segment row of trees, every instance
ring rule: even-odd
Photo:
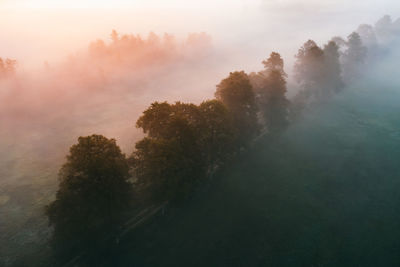
[[[136,126],[142,129],[146,136],[136,143],[134,152],[128,157],[122,154],[114,139],[108,139],[100,135],[80,137],[77,144],[72,146],[66,162],[60,172],[60,186],[55,199],[46,209],[50,224],[54,226],[53,245],[66,256],[89,247],[95,248],[94,244],[103,244],[109,236],[114,236],[131,213],[132,205],[139,199],[157,203],[168,201],[175,203],[187,198],[199,184],[204,183],[214,172],[242,150],[246,148],[261,134],[268,136],[280,134],[299,112],[301,107],[312,101],[326,101],[330,97],[344,89],[346,83],[357,78],[366,61],[366,50],[358,33],[353,32],[346,41],[335,37],[322,48],[310,39],[298,50],[294,71],[295,78],[302,89],[292,103],[286,98],[287,86],[287,75],[284,69],[284,62],[279,53],[274,52],[262,63],[265,68],[258,72],[247,74],[243,71],[232,72],[216,86],[215,99],[205,101],[199,105],[179,102],[172,104],[165,102],[153,102],[137,121]],[[113,45],[118,45],[123,39],[113,32]]]
[[[147,135],[136,143],[134,152],[128,158],[121,152],[114,139],[108,139],[100,135],[80,137],[77,144],[72,146],[66,162],[59,172],[60,184],[55,200],[45,209],[50,223],[54,227],[53,246],[58,255],[70,255],[89,248],[96,249],[95,244],[103,244],[109,236],[113,236],[129,215],[140,190],[140,196],[153,203],[168,201],[175,203],[187,198],[199,184],[204,183],[215,171],[241,150],[248,147],[263,127],[273,133],[284,128],[287,124],[286,75],[283,69],[283,61],[278,53],[272,53],[269,59],[264,62],[265,70],[250,77],[243,71],[232,72],[218,84],[215,94],[216,99],[205,101],[199,105],[177,102],[173,104],[165,102],[154,102],[143,113],[135,125]],[[262,109],[262,126],[257,116],[259,109]],[[258,85],[256,94],[252,84]]]
[[[96,40],[89,45],[89,55],[91,60],[101,65],[106,64],[110,64],[125,67],[144,66],[159,63],[168,62],[179,57],[183,57],[191,53],[184,53],[185,49],[188,52],[195,52],[200,53],[208,50],[211,45],[211,37],[205,33],[190,33],[185,40],[180,42],[172,35],[165,33],[162,37],[152,32],[151,31],[145,39],[139,35],[127,34],[120,35],[115,29],[110,35],[111,39],[110,43],[100,40]]]
[[[319,101],[325,100],[335,93],[341,90],[345,87],[360,79],[361,75],[366,71],[369,64],[373,64],[394,47],[396,47],[399,41],[400,25],[400,19],[393,21],[390,16],[386,15],[376,22],[375,25],[362,24],[345,39],[338,37],[334,37],[324,46],[320,47],[312,40],[307,41],[299,50],[296,56],[296,61],[294,69],[294,75],[302,90],[295,101],[305,102],[315,100]]]
[[[298,51],[294,68],[294,77],[300,89],[298,93],[295,97],[291,106],[291,115],[294,117],[298,115],[305,106],[312,102],[322,102],[326,101],[335,94],[343,90],[347,86],[358,80],[367,66],[368,58],[367,49],[364,45],[358,32],[353,32],[345,40],[339,37],[335,37],[322,47],[318,46],[313,40],[308,40]]]
[[[400,34],[400,18],[394,21],[392,19],[389,15],[385,15],[380,19],[373,25],[365,24],[361,24],[356,31],[359,33],[364,44],[367,46],[368,50],[384,50],[395,43],[398,42],[398,38]],[[381,51],[374,51],[373,54],[379,53]]]

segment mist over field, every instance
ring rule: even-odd
[[[207,81],[210,74],[206,69],[206,59],[215,60],[210,57],[212,52],[210,37],[202,33],[189,36],[186,44],[155,44],[161,48],[144,46],[145,51],[129,55],[121,51],[123,58],[119,55],[104,55],[105,51],[92,51],[95,55],[85,53],[69,58],[64,62],[55,66],[42,66],[34,73],[16,73],[14,77],[2,81],[1,109],[1,188],[2,214],[9,219],[1,221],[4,251],[15,250],[26,241],[17,239],[19,234],[23,240],[28,235],[34,235],[33,239],[41,239],[41,233],[36,232],[37,224],[36,216],[43,227],[47,224],[42,218],[44,205],[52,198],[56,189],[58,172],[69,146],[73,144],[78,136],[99,133],[114,137],[127,153],[131,153],[135,142],[143,135],[135,127],[135,123],[140,114],[154,99],[172,101],[176,99],[200,101],[199,97],[193,97],[193,93],[207,87],[213,88]],[[10,246],[9,241],[12,237],[17,247]],[[195,62],[195,66],[188,70],[188,66]]]
[[[216,93],[230,72],[245,70],[257,97],[261,99],[257,86],[264,62],[273,51],[279,52],[284,61],[283,76],[287,75],[288,124],[279,135],[268,135],[273,131],[264,125],[246,150],[241,146],[223,166],[207,172],[207,177],[214,177],[180,205],[160,214],[136,231],[126,232],[110,255],[102,261],[103,266],[189,266],[399,266],[399,213],[400,99],[398,61],[400,54],[400,5],[393,1],[356,1],[350,4],[343,1],[259,1],[205,2],[194,6],[177,0],[167,4],[156,1],[134,4],[123,1],[113,4],[106,1],[58,2],[0,1],[0,33],[3,37],[0,43],[0,213],[0,266],[52,266],[49,241],[54,231],[45,214],[45,207],[55,200],[61,179],[59,173],[70,147],[76,143],[79,136],[100,134],[113,139],[127,157],[139,149],[135,143],[144,138],[155,138],[145,126],[135,127],[140,116],[155,101],[193,103],[200,106],[203,101],[223,98]],[[305,52],[309,38],[327,55],[331,39],[337,46],[337,61],[323,66],[333,73],[336,64],[342,67],[336,76],[317,71],[321,67],[305,56],[301,65],[300,46]],[[79,256],[75,266],[93,266],[92,255]],[[362,44],[349,37],[354,31]],[[352,51],[352,41],[357,44],[358,51]]]

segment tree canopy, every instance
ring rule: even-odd
[[[344,80],[348,83],[359,77],[363,71],[366,58],[367,58],[367,48],[363,44],[360,36],[357,32],[353,32],[348,36],[347,41],[347,48],[344,53],[343,68]]]
[[[295,73],[295,77],[298,82],[303,90],[309,95],[318,98],[321,96],[321,87],[323,86],[324,76],[324,53],[322,49],[312,40],[308,40],[299,50],[296,56],[296,62],[294,68]]]
[[[142,128],[147,137],[136,143],[135,150],[132,156],[134,174],[140,183],[148,187],[153,197],[158,200],[181,199],[187,196],[192,191],[196,184],[210,174],[215,167],[223,163],[234,150],[236,134],[233,126],[231,114],[224,104],[217,100],[210,100],[197,105],[178,102],[174,104],[154,102],[150,106],[137,121],[137,127]]]
[[[53,246],[59,254],[69,254],[78,251],[83,248],[95,247],[96,242],[102,242],[106,232],[110,236],[117,230],[125,212],[129,209],[132,197],[132,189],[129,181],[129,167],[126,159],[114,139],[109,139],[100,135],[92,135],[85,137],[79,137],[78,143],[72,146],[66,162],[62,167],[59,173],[60,184],[55,199],[46,209],[50,224],[54,227]]]
[[[288,114],[289,102],[285,95],[287,90],[286,85],[286,79],[287,75],[284,70],[284,62],[279,53],[273,51],[268,58],[262,62],[264,66],[264,70],[250,75],[251,82],[256,93],[258,106],[266,128],[270,133],[279,131],[285,128],[288,123]]]
[[[339,92],[344,86],[342,75],[342,68],[340,60],[340,49],[339,44],[344,45],[345,43],[341,38],[335,37],[322,48],[320,48],[313,40],[308,40],[299,50],[296,56],[296,62],[294,67],[295,77],[301,89],[296,97],[292,109],[299,113],[299,107],[303,106],[309,102],[316,101],[325,101],[335,93]]]
[[[257,111],[256,101],[254,92],[248,76],[244,71],[238,71],[234,72],[231,72],[228,77],[224,79],[217,85],[217,89],[215,93],[216,98],[226,105],[232,114],[234,125],[238,132],[238,142],[242,145],[246,145],[251,139],[257,135],[259,127],[256,113]]]

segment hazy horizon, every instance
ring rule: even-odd
[[[235,67],[253,71],[259,67],[260,58],[264,58],[273,50],[280,50],[288,66],[292,65],[297,48],[308,39],[312,39],[321,45],[327,42],[333,35],[345,37],[363,23],[372,24],[384,15],[388,14],[395,18],[400,17],[400,3],[393,1],[354,1],[350,4],[345,1],[300,1],[296,0],[276,1],[204,1],[200,3],[191,1],[136,1],[132,3],[125,1],[21,1],[0,1],[1,14],[0,21],[0,33],[3,37],[0,46],[1,56],[17,59],[21,68],[34,69],[46,62],[53,63],[61,61],[70,55],[86,49],[90,42],[97,39],[110,40],[109,35],[112,29],[124,34],[140,34],[145,37],[149,32],[172,34],[181,38],[192,32],[205,32],[211,35],[216,48],[233,56]]]

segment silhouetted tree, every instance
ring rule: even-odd
[[[158,201],[169,200],[176,201],[181,200],[188,196],[200,179],[204,178],[204,169],[199,151],[193,149],[195,144],[193,143],[188,146],[186,146],[177,139],[151,138],[147,137],[136,143],[135,150],[132,156],[133,168],[133,172],[139,183],[145,186],[151,194],[151,199]]]
[[[284,70],[284,63],[279,53],[272,52],[269,58],[263,62],[265,69],[257,74],[258,77],[251,76],[251,80],[255,79],[253,87],[258,88],[255,90],[257,93],[257,98],[260,110],[263,116],[265,124],[269,132],[275,132],[280,131],[286,127],[288,123],[288,106],[289,102],[285,95],[287,90],[286,85],[286,79],[287,75]]]
[[[176,131],[174,123],[177,119],[185,120],[188,125],[192,127],[195,133],[195,128],[199,127],[201,118],[199,111],[196,105],[192,104],[187,104],[179,102],[173,105],[166,102],[158,103],[160,102],[155,102],[150,105],[150,107],[144,111],[142,116],[138,119],[136,125],[138,128],[142,128],[144,133],[148,134],[152,138],[163,138],[167,139],[172,138],[177,138]]]
[[[244,146],[248,144],[257,134],[259,130],[259,127],[256,114],[257,113],[257,109],[254,92],[248,76],[244,71],[231,72],[229,76],[221,81],[217,86],[217,89],[215,94],[216,98],[224,103],[230,111],[232,113],[234,125],[238,132],[238,141],[239,145]]]
[[[201,133],[201,116],[197,106],[178,102],[172,105],[165,102],[161,103],[155,102],[149,107],[137,121],[137,127],[141,128],[148,136],[136,144],[136,149],[132,156],[133,168],[135,175],[139,182],[149,188],[153,197],[158,200],[176,199],[180,199],[188,195],[191,190],[198,181],[205,176],[205,163],[199,143],[199,137]]]
[[[209,174],[217,167],[227,160],[235,149],[236,132],[233,125],[233,118],[229,111],[223,103],[217,100],[211,100],[200,103],[199,108],[202,118],[199,139],[199,144],[202,149],[203,156],[207,165]]]
[[[106,237],[113,235],[118,228],[130,206],[132,195],[131,185],[128,181],[129,175],[129,167],[126,159],[114,139],[108,139],[100,135],[93,135],[85,137],[79,137],[78,143],[72,146],[66,162],[62,167],[59,173],[60,184],[55,199],[45,210],[51,224],[54,228],[52,243],[58,256],[67,256],[75,253],[93,249],[103,245]]]
[[[132,156],[132,165],[134,174],[140,184],[148,188],[152,198],[158,200],[180,200],[188,196],[197,184],[226,160],[234,150],[236,133],[232,121],[232,115],[222,102],[217,100],[205,101],[198,106],[179,102],[174,104],[154,102],[147,108],[137,122],[137,127],[142,128],[147,137],[136,143],[136,148]]]

